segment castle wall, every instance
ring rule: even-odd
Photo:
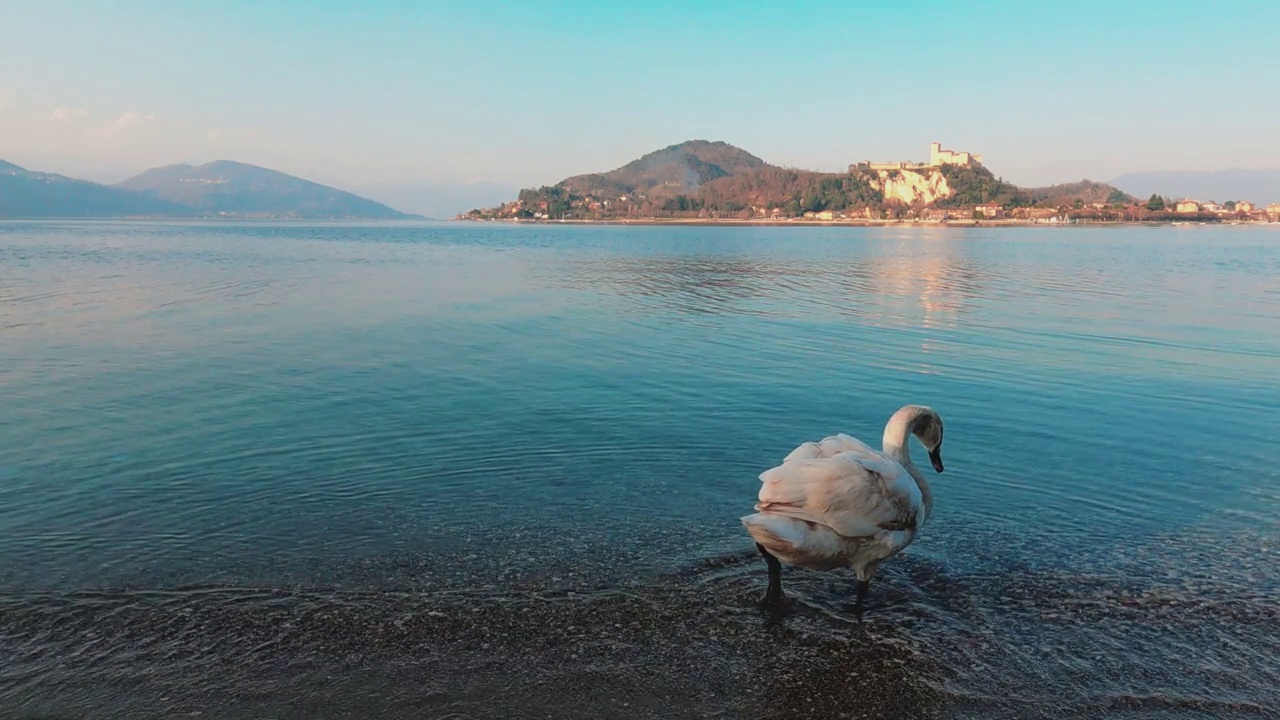
[[[947,165],[945,164],[968,166],[982,161],[982,156],[973,154],[968,152],[959,152],[942,149],[940,143],[934,142],[930,144],[930,164],[934,166]]]

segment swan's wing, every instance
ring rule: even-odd
[[[798,446],[783,459],[783,463],[799,460],[804,460],[815,459],[823,457],[820,445],[817,442],[809,441]]]
[[[827,458],[799,459],[786,462],[761,474],[762,485],[757,506],[760,510],[827,525],[844,537],[874,536],[882,531],[915,529],[923,504],[918,486],[902,466],[878,453],[850,451]]]
[[[841,433],[829,436],[818,442],[809,441],[802,444],[793,450],[783,461],[784,463],[792,460],[805,459],[829,458],[844,452],[876,453],[873,449],[861,441],[846,434]]]

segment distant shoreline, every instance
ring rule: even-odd
[[[1095,220],[1050,222],[1042,220],[1006,219],[926,221],[918,220],[870,220],[864,219],[824,220],[802,219],[776,220],[758,220],[682,218],[672,219],[655,218],[594,220],[578,219],[550,220],[541,219],[395,218],[288,218],[115,216],[95,217],[70,216],[66,217],[0,217],[0,222],[183,222],[274,224],[344,223],[403,224],[431,223],[436,224],[488,224],[546,226],[566,225],[637,226],[769,227],[888,227],[911,228],[956,228],[1122,226],[1271,226],[1280,228],[1280,222],[1250,221],[1112,220]]]
[[[693,218],[664,219],[658,218],[593,220],[579,219],[551,220],[499,219],[478,219],[456,218],[450,221],[459,223],[529,225],[687,226],[794,227],[909,227],[930,228],[949,227],[953,228],[990,227],[1073,227],[1099,225],[1106,226],[1222,226],[1239,225],[1262,226],[1272,225],[1280,227],[1280,223],[1252,221],[1226,221],[1130,220],[1097,220],[1052,222],[1017,219],[956,220],[936,221],[902,220],[814,220],[810,219],[768,220],[709,219]]]
[[[448,219],[421,217],[416,216],[399,218],[357,217],[233,217],[227,216],[217,217],[140,215],[133,216],[0,216],[0,222],[162,222],[259,223],[412,223],[431,222],[435,223],[452,222]]]

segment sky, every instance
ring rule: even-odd
[[[612,169],[655,149],[690,139],[725,140],[776,164],[835,172],[859,160],[923,160],[930,141],[983,154],[986,165],[1004,179],[1027,185],[1113,177],[1133,171],[1280,167],[1280,98],[1279,1],[1247,0],[1224,4],[1197,2],[947,2],[916,0],[893,2],[562,1],[492,2],[273,0],[3,0],[0,4],[0,158],[30,168],[111,183],[158,165],[229,159],[271,167],[417,210],[430,204],[429,196],[508,195],[516,187],[553,183],[568,175]]]

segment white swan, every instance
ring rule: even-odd
[[[929,485],[911,459],[907,448],[908,436],[914,434],[926,448],[935,471],[944,471],[940,452],[943,436],[942,418],[928,406],[905,405],[890,418],[883,433],[883,452],[879,452],[843,433],[800,445],[777,466],[762,473],[756,513],[741,519],[769,566],[769,585],[763,602],[778,608],[783,602],[780,561],[824,571],[849,566],[858,578],[856,608],[860,613],[871,579],[881,562],[909,546],[932,511],[933,500]]]

